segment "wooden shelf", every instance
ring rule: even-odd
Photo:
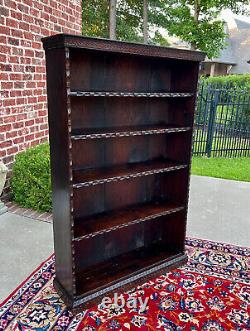
[[[191,97],[195,94],[191,93],[185,92],[118,92],[108,91],[110,92],[102,91],[69,91],[68,94],[69,96],[84,97],[134,97],[155,98],[178,98]]]
[[[97,290],[103,287],[108,288],[113,283],[123,279],[124,275],[131,275],[131,281],[136,278],[135,274],[138,272],[142,273],[145,268],[157,268],[156,266],[160,261],[161,265],[182,255],[181,252],[176,251],[172,251],[162,242],[158,242],[146,247],[139,248],[124,254],[119,255],[106,261],[99,263],[84,270],[76,272],[76,276],[78,280],[76,285],[79,293],[87,293],[93,290]],[[124,284],[120,284],[121,287]]]
[[[178,205],[178,204],[164,201],[166,202],[156,202],[144,203],[117,210],[96,215],[90,218],[75,219],[75,236],[74,240],[79,241],[84,239],[88,239],[107,232],[118,230],[118,229],[147,221],[155,220],[161,217],[178,212],[184,209],[186,207]]]
[[[149,161],[137,163],[115,166],[103,168],[94,169],[86,170],[73,170],[73,188],[89,187],[89,186],[102,184],[132,179],[135,178],[140,177],[173,171],[186,168],[188,166],[185,164],[177,164],[173,162],[166,160],[152,160],[154,161]]]
[[[144,126],[137,126],[109,128],[105,128],[83,129],[74,129],[71,136],[72,140],[98,139],[108,138],[131,137],[135,136],[154,135],[172,133],[185,132],[190,130],[190,127],[179,127],[171,125],[146,125]]]

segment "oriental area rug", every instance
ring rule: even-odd
[[[219,331],[227,330],[231,331],[250,330],[249,308],[250,298],[250,280],[249,275],[250,249],[221,243],[217,243],[205,240],[191,238],[186,240],[186,248],[189,259],[187,265],[148,281],[122,294],[121,299],[128,303],[124,306],[109,304],[108,306],[103,304],[81,312],[74,316],[66,308],[53,287],[54,269],[54,256],[48,259],[0,305],[0,330],[26,330],[47,331],[51,330],[90,331],[116,330],[121,331],[153,330],[176,331],[186,330]],[[128,304],[138,298],[147,304],[142,308]]]

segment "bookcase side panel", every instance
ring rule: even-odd
[[[69,144],[68,121],[67,99],[66,76],[66,57],[65,48],[46,50],[47,91],[48,95],[49,136],[50,142],[51,170],[52,186],[53,219],[54,241],[56,268],[56,278],[63,288],[67,291],[69,295],[73,295],[72,255],[71,242],[71,222],[70,199],[70,155]]]

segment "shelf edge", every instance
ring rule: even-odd
[[[107,183],[120,181],[147,176],[152,175],[174,171],[186,168],[189,166],[185,164],[186,165],[171,166],[165,167],[158,169],[151,170],[147,170],[140,172],[136,172],[134,173],[121,176],[117,176],[101,179],[100,179],[89,181],[73,184],[73,188],[80,189],[78,188],[93,186]]]
[[[169,128],[142,130],[129,131],[113,132],[100,133],[84,134],[78,134],[80,135],[75,134],[71,136],[72,141],[73,140],[78,140],[97,139],[115,138],[126,137],[130,137],[148,135],[154,135],[171,133],[186,132],[191,130],[191,128],[189,127],[184,127],[176,128],[172,127],[174,128]]]

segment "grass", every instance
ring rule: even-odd
[[[197,157],[193,157],[192,162],[192,174],[197,175],[213,177],[220,178],[242,181],[250,182],[250,157],[242,158],[213,158]]]

